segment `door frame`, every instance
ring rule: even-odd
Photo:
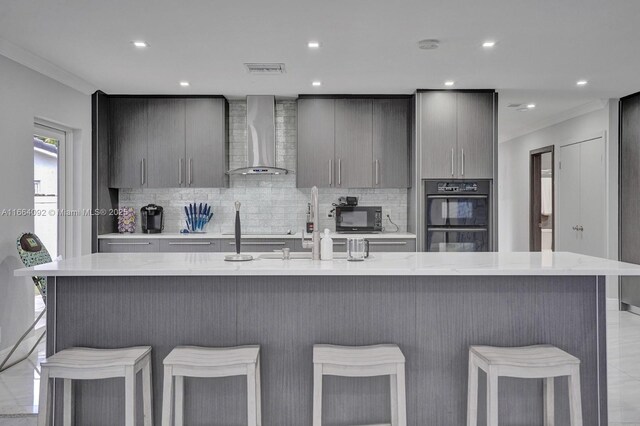
[[[536,182],[540,182],[541,176],[537,174],[536,163],[536,159],[540,158],[542,154],[551,153],[552,181],[552,194],[551,194],[553,218],[552,223],[552,251],[555,250],[556,230],[555,222],[556,218],[555,197],[555,145],[550,145],[529,151],[530,166],[529,177],[529,247],[530,251],[534,251],[533,235],[539,230],[538,224],[541,222],[537,219],[540,215],[536,217],[532,214],[534,207],[540,201],[540,193],[536,198]]]

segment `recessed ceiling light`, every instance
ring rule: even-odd
[[[312,86],[317,87],[318,87],[322,85],[321,81],[313,81],[312,84]]]
[[[315,41],[312,41],[308,42],[308,47],[314,49],[316,49],[320,47],[320,42]]]
[[[433,50],[438,48],[440,43],[439,40],[435,39],[423,39],[425,40],[421,40],[418,42],[418,46],[420,49],[427,50]]]
[[[580,80],[575,83],[579,86],[584,86],[588,84],[588,81],[586,80]]]
[[[445,81],[444,85],[449,87],[454,86],[455,82],[451,80],[447,81]]]
[[[529,109],[533,109],[537,106],[535,104],[531,103],[529,104],[527,104],[527,108]]]
[[[149,46],[147,42],[143,41],[132,41],[133,45],[138,48],[145,48]]]
[[[191,86],[189,85],[191,84],[187,81],[180,81],[180,86],[185,87]]]
[[[491,48],[495,46],[496,42],[494,41],[486,41],[481,45],[485,48]]]

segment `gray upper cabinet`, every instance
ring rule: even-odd
[[[457,166],[456,162],[457,140],[457,94],[453,92],[443,92],[436,91],[420,93],[420,117],[421,167],[421,177],[426,179],[433,178],[451,178],[455,177]]]
[[[373,186],[373,174],[372,103],[372,99],[336,99],[335,104],[335,132],[336,186],[340,188],[369,188]]]
[[[150,99],[148,105],[148,172],[148,188],[167,188],[185,186],[185,100],[174,98]]]
[[[186,186],[193,187],[224,187],[228,185],[228,162],[227,155],[228,145],[226,117],[227,113],[227,102],[223,99],[186,99],[186,137],[185,178]]]
[[[335,168],[334,153],[334,115],[335,101],[331,99],[311,99],[303,98],[298,100],[298,155],[296,175],[298,188],[309,188],[313,186],[324,187],[331,187],[335,186],[334,172]]]
[[[408,99],[373,99],[373,106],[373,188],[396,188],[409,187],[410,175],[409,149],[410,143],[410,104]]]
[[[495,94],[491,92],[462,92],[435,91],[420,93],[419,98],[420,141],[421,151],[421,178],[426,179],[450,178],[461,179],[492,179],[494,175],[494,152],[496,139],[495,130]]]
[[[223,187],[228,185],[228,168],[227,151],[228,147],[227,122],[227,101],[223,98],[208,98],[153,97],[147,98],[133,97],[114,97],[111,101],[110,181],[110,186],[114,188],[132,188]]]
[[[111,124],[109,158],[109,174],[110,188],[138,188],[147,186],[146,170],[147,166],[147,131],[148,127],[147,112],[147,100],[138,98],[112,98],[110,102],[111,114]]]
[[[475,93],[468,93],[464,92],[457,95],[457,140],[459,156],[459,178],[480,178],[490,179],[494,177],[494,94],[485,92]]]

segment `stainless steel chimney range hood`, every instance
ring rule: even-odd
[[[289,170],[282,168],[276,167],[275,122],[275,97],[268,95],[261,95],[257,96],[247,96],[246,100],[247,106],[247,166],[227,171],[229,175],[251,175],[255,174],[270,175],[288,174]]]

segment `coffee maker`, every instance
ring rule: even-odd
[[[152,234],[153,233],[161,233],[164,227],[163,208],[154,204],[150,204],[141,208],[141,221],[142,233]]]

